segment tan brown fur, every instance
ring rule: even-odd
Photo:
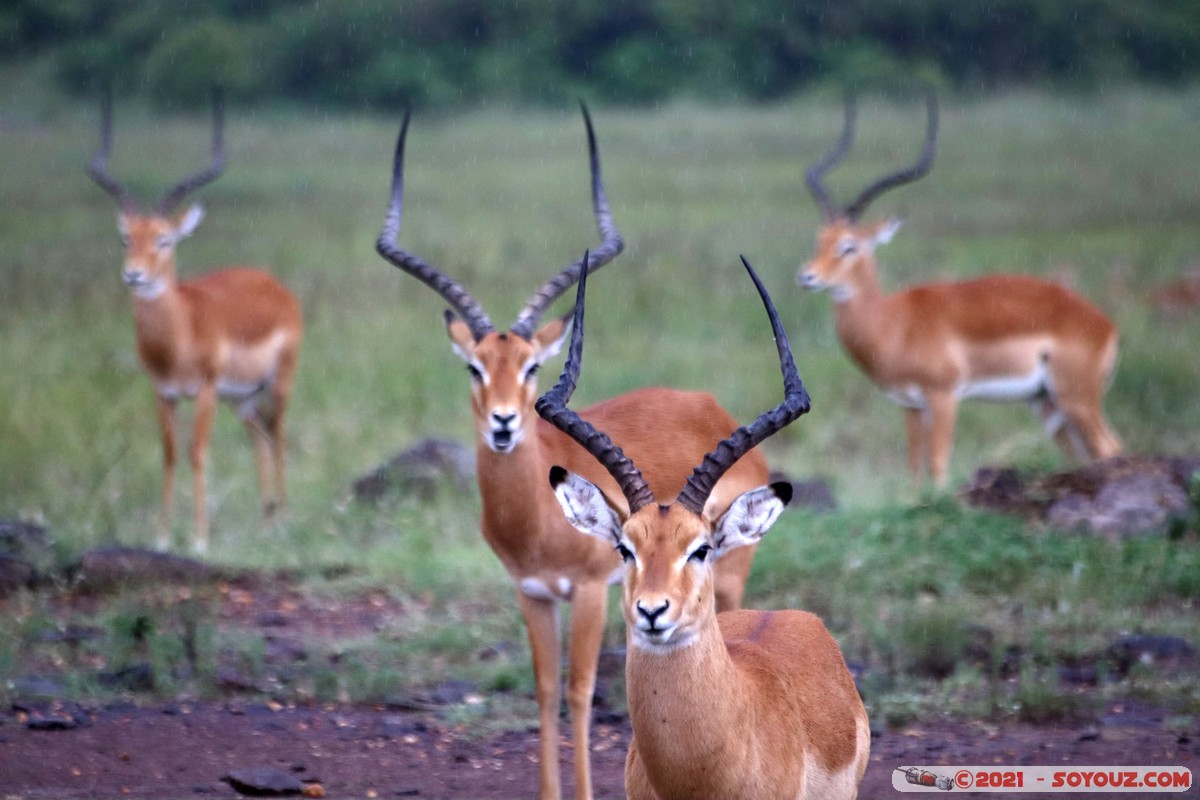
[[[548,322],[528,341],[508,333],[490,333],[477,343],[463,322],[451,321],[447,332],[460,355],[480,366],[488,381],[472,381],[472,408],[477,430],[477,477],[482,497],[482,535],[518,585],[518,597],[529,631],[540,710],[542,771],[539,797],[558,798],[558,726],[560,653],[556,600],[532,598],[519,587],[529,578],[553,590],[561,577],[570,582],[570,592],[558,598],[572,601],[572,626],[569,634],[567,696],[572,719],[577,797],[590,797],[589,723],[608,587],[621,564],[611,545],[578,534],[566,520],[546,480],[551,466],[559,464],[589,477],[618,504],[625,501],[615,482],[582,447],[537,416],[532,407],[537,395],[537,380],[522,380],[521,369],[562,336],[563,321]],[[704,454],[736,429],[738,424],[710,394],[655,388],[638,390],[596,404],[582,414],[604,430],[639,463],[652,490],[660,497],[673,498]],[[755,449],[719,482],[705,510],[718,517],[736,496],[767,481],[766,459]],[[723,609],[739,608],[754,549],[748,546],[720,561],[717,568],[719,590],[715,602]],[[494,413],[514,414],[522,432],[519,442],[509,452],[496,452],[487,442]]]
[[[1106,421],[1100,405],[1117,360],[1117,329],[1105,315],[1082,297],[1059,284],[1020,275],[999,275],[966,281],[923,284],[888,294],[880,286],[874,247],[890,238],[895,221],[858,226],[840,218],[826,224],[819,232],[815,255],[798,273],[797,279],[808,288],[833,290],[838,337],[850,356],[875,384],[899,397],[920,399],[906,409],[910,473],[917,482],[925,462],[936,485],[946,481],[958,401],[982,383],[1014,385],[1044,369],[1047,385],[1011,398],[1031,401],[1065,452],[1087,459],[1105,458],[1120,453],[1121,443]]]
[[[190,457],[193,473],[193,548],[199,552],[207,551],[209,536],[205,476],[216,404],[222,398],[235,405],[254,443],[264,515],[269,517],[286,503],[285,475],[286,437],[283,419],[293,385],[303,328],[302,314],[295,298],[280,282],[263,270],[244,267],[221,269],[181,283],[176,276],[175,245],[199,223],[199,208],[174,217],[122,212],[118,221],[126,247],[123,274],[132,291],[138,359],[154,387],[164,451],[164,474],[158,544],[163,550],[168,546],[173,507],[176,448],[176,403],[183,396],[197,401]]]

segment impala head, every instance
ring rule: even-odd
[[[695,469],[676,499],[667,506],[657,503],[640,471],[607,436],[566,407],[578,377],[582,353],[585,277],[579,281],[568,362],[557,385],[536,402],[537,413],[573,438],[598,460],[618,482],[628,504],[628,513],[591,482],[556,465],[550,472],[550,483],[568,520],[579,530],[609,542],[625,560],[623,610],[633,644],[653,652],[666,652],[690,645],[714,614],[713,562],[731,549],[757,542],[772,525],[792,496],[789,483],[774,483],[741,494],[718,519],[705,515],[705,504],[717,482],[744,454],[810,409],[810,401],[796,369],[788,341],[770,297],[749,264],[742,259],[767,309],[775,337],[785,388],[784,402],[718,444]]]
[[[447,310],[446,323],[454,352],[466,362],[471,381],[472,407],[480,437],[492,451],[503,454],[511,451],[522,441],[533,418],[533,405],[537,397],[537,374],[544,362],[559,352],[566,333],[566,319],[557,319],[541,327],[527,339],[512,332],[504,333],[490,331],[477,341],[466,324]]]
[[[586,107],[581,105],[588,139],[593,207],[602,241],[600,247],[562,269],[531,296],[507,333],[497,331],[479,303],[460,284],[396,243],[402,216],[404,150],[410,115],[406,112],[399,134],[394,157],[391,202],[376,248],[380,255],[397,267],[424,282],[451,305],[444,318],[454,352],[465,361],[472,380],[472,405],[480,438],[494,453],[510,453],[533,427],[533,404],[537,396],[536,375],[543,362],[558,352],[565,337],[566,317],[537,326],[545,310],[586,271],[591,272],[608,263],[623,250],[624,243],[613,222],[601,177],[599,157],[591,119]]]
[[[174,281],[174,251],[179,241],[193,233],[203,218],[203,209],[197,203],[178,215],[173,212],[187,196],[218,177],[224,170],[223,105],[220,93],[214,91],[212,156],[210,165],[176,184],[162,196],[151,213],[141,212],[127,189],[111,176],[107,168],[112,143],[111,96],[106,93],[102,100],[102,121],[100,145],[89,166],[89,175],[118,202],[118,228],[126,252],[122,273],[123,280],[138,297],[152,298],[157,296]]]
[[[824,174],[845,159],[853,143],[856,115],[854,99],[849,95],[845,98],[843,131],[838,141],[821,160],[809,167],[806,173],[806,182],[825,219],[818,233],[814,257],[797,272],[797,283],[811,290],[832,290],[835,300],[844,300],[853,294],[857,276],[864,270],[874,270],[874,247],[889,242],[901,223],[895,216],[870,224],[859,223],[861,216],[871,202],[886,191],[917,180],[930,171],[936,150],[938,119],[936,98],[930,91],[926,94],[927,112],[927,131],[923,149],[917,161],[909,167],[883,176],[863,189],[854,201],[842,209],[833,202],[824,183]]]

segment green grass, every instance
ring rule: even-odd
[[[918,496],[907,484],[901,414],[847,361],[834,335],[828,298],[802,293],[792,276],[811,251],[818,215],[803,185],[803,170],[836,136],[842,119],[836,100],[813,97],[768,107],[708,108],[684,103],[640,111],[593,107],[610,200],[629,249],[591,283],[587,362],[577,405],[652,383],[708,390],[744,421],[779,399],[778,372],[764,314],[737,260],[744,253],[765,278],[789,330],[815,411],[765,446],[772,464],[798,475],[831,479],[843,508],[832,516],[786,516],[764,545],[747,594],[751,606],[804,606],[824,614],[852,658],[865,660],[883,680],[875,689],[901,717],[909,697],[938,695],[909,677],[973,646],[971,624],[991,630],[990,653],[1009,645],[1081,653],[1123,630],[1177,633],[1197,642],[1198,549],[1194,538],[1105,543],[962,510],[947,498]],[[524,642],[507,578],[476,532],[477,499],[363,509],[347,501],[351,481],[420,435],[472,440],[467,378],[442,332],[440,298],[375,255],[398,118],[234,109],[228,121],[229,173],[203,193],[209,216],[179,253],[184,276],[230,261],[269,265],[300,297],[308,320],[301,369],[290,415],[290,515],[286,523],[260,532],[251,449],[232,414],[219,416],[209,474],[216,563],[298,573],[315,589],[350,592],[379,586],[429,596],[457,617],[407,620],[376,643],[344,643],[356,671],[308,676],[314,695],[375,697],[406,680],[433,680],[447,670],[510,685],[526,661],[480,669],[468,655],[496,638]],[[873,214],[899,213],[906,221],[895,242],[879,252],[885,286],[1010,270],[1065,279],[1111,314],[1122,331],[1122,358],[1105,408],[1133,452],[1182,453],[1200,450],[1200,404],[1195,403],[1200,315],[1156,319],[1144,300],[1149,290],[1200,261],[1200,189],[1190,172],[1200,87],[1173,92],[1121,88],[1082,98],[1020,91],[970,103],[944,98],[941,148],[931,177],[876,201]],[[160,453],[149,386],[137,367],[112,202],[83,173],[97,135],[95,111],[44,93],[35,77],[14,74],[2,124],[0,298],[0,516],[42,519],[64,563],[92,546],[152,542],[160,476]],[[489,109],[449,116],[417,114],[410,131],[402,243],[464,282],[500,325],[509,322],[533,287],[596,241],[589,205],[584,140],[578,113]],[[112,171],[147,199],[205,160],[207,118],[164,119],[118,103]],[[1063,463],[1024,408],[968,403],[960,413],[951,485],[984,462],[1047,468]],[[921,110],[872,100],[861,107],[859,149],[829,180],[838,197],[913,156],[921,141]],[[0,670],[17,671],[28,630],[10,619],[0,637]],[[190,480],[183,465],[175,531],[181,546],[190,527]],[[1045,686],[1033,675],[1024,687],[1035,699]],[[610,641],[622,638],[614,611]]]

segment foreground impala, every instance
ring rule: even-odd
[[[1087,460],[1117,455],[1122,446],[1104,418],[1101,403],[1117,359],[1118,339],[1116,328],[1102,312],[1073,292],[1056,283],[1018,275],[999,275],[957,282],[928,283],[885,295],[879,284],[874,247],[889,241],[900,224],[894,217],[870,225],[858,222],[869,203],[887,190],[917,180],[930,170],[936,146],[937,105],[929,94],[927,131],[923,151],[916,164],[873,182],[842,210],[832,202],[822,180],[826,172],[845,158],[854,137],[855,105],[847,98],[842,136],[826,156],[807,170],[807,183],[826,220],[818,233],[815,256],[797,273],[797,281],[807,289],[831,291],[839,340],[860,368],[906,411],[909,469],[914,481],[919,481],[924,460],[936,485],[945,484],[959,400],[969,398],[1028,401],[1064,452]]]
[[[297,301],[280,282],[262,270],[238,267],[219,270],[182,283],[176,278],[175,249],[180,240],[192,234],[204,216],[201,206],[193,205],[179,216],[171,214],[186,196],[220,176],[224,166],[222,109],[219,98],[215,98],[211,165],[173,186],[147,215],[139,211],[129,192],[108,173],[107,164],[111,149],[111,102],[105,97],[100,145],[89,168],[90,176],[119,203],[118,225],[126,252],[121,276],[133,295],[137,351],[141,365],[153,384],[164,448],[162,506],[157,539],[159,549],[168,548],[173,505],[176,446],[176,404],[181,397],[194,398],[196,404],[191,456],[194,492],[193,549],[203,554],[210,538],[204,478],[217,399],[228,401],[249,432],[255,447],[263,512],[267,518],[285,503],[285,462],[286,442],[283,418],[293,384],[302,332],[302,317]]]
[[[836,643],[816,616],[799,610],[714,612],[713,561],[728,551],[758,543],[791,498],[790,484],[758,485],[735,498],[721,517],[707,514],[706,501],[717,482],[753,447],[809,410],[809,399],[795,367],[785,333],[766,290],[748,263],[744,264],[766,306],[776,340],[785,387],[784,402],[720,443],[704,457],[673,501],[662,505],[632,458],[595,425],[566,407],[577,381],[582,354],[585,278],[580,278],[568,362],[558,384],[537,402],[538,413],[580,443],[618,482],[627,505],[586,478],[555,465],[549,480],[567,518],[581,531],[617,551],[625,562],[622,606],[627,628],[627,692],[633,735],[626,763],[625,786],[630,800],[689,798],[741,800],[796,798],[835,800],[855,797],[869,756],[870,736],[866,712]],[[671,426],[670,410],[643,411],[647,426]]]
[[[453,349],[466,363],[471,377],[471,397],[477,435],[477,478],[482,500],[481,532],[514,581],[531,646],[541,727],[540,798],[560,797],[558,722],[560,699],[560,651],[558,602],[572,602],[567,702],[572,716],[576,797],[591,798],[589,727],[597,661],[605,619],[607,586],[620,575],[620,559],[603,544],[574,535],[544,479],[551,465],[563,464],[587,476],[614,497],[621,497],[616,483],[594,463],[586,451],[535,415],[536,373],[545,360],[558,352],[565,337],[566,317],[537,327],[546,308],[578,279],[585,266],[591,272],[612,260],[624,248],[607,204],[591,120],[582,109],[588,137],[594,213],[602,240],[601,247],[566,267],[536,291],[507,332],[497,331],[477,301],[458,283],[396,244],[402,209],[404,147],[409,120],[406,114],[395,150],[391,205],[376,248],[385,259],[433,288],[454,310],[444,317]],[[665,495],[683,486],[690,465],[738,425],[710,394],[655,388],[629,393],[600,403],[583,412],[643,463],[649,486]],[[735,496],[766,481],[767,467],[762,455],[754,450],[717,486],[704,511],[714,518],[723,513]],[[750,547],[721,562],[717,570],[717,603],[723,608],[738,608],[753,554]],[[646,417],[665,420],[661,425],[644,425]]]

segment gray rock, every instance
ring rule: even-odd
[[[257,796],[281,796],[299,794],[303,791],[304,785],[294,774],[278,768],[266,766],[260,766],[229,771],[231,772],[221,778],[240,793]]]
[[[473,485],[475,471],[474,454],[467,446],[454,441],[425,437],[354,482],[353,487],[354,498],[359,501],[378,502],[391,495],[415,496],[423,500],[433,499],[440,487],[449,486],[460,491],[468,489]]]

